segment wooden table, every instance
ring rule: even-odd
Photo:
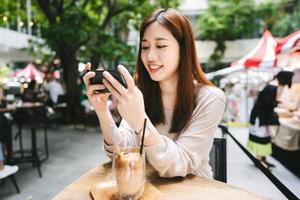
[[[12,104],[14,105],[8,105],[5,107],[0,108],[0,113],[12,112],[17,110],[18,109],[24,109],[29,108],[29,109],[31,108],[43,106],[45,104],[43,104],[39,102],[23,102],[22,104],[17,106],[18,105]]]
[[[3,107],[1,108],[0,109],[0,113],[4,113],[11,112],[15,110],[14,108]]]
[[[18,131],[19,143],[19,150],[14,152],[13,153],[13,148],[12,135],[10,135],[9,143],[7,144],[8,148],[8,153],[7,160],[13,163],[31,162],[37,167],[40,177],[42,177],[40,167],[42,160],[39,158],[38,151],[36,135],[36,127],[38,122],[44,119],[44,116],[40,116],[40,112],[36,113],[37,109],[45,111],[44,114],[46,117],[45,104],[38,102],[23,102],[19,105],[15,104],[9,105],[5,108],[0,108],[0,112],[8,112],[13,113],[14,117],[13,123],[15,123],[17,127]],[[27,124],[30,128],[31,132],[30,138],[31,136],[31,150],[30,148],[31,153],[26,153],[25,155],[25,150],[23,149],[22,134],[22,127]],[[47,133],[46,126],[44,126],[45,136],[45,153],[46,155],[44,159],[45,161],[48,157],[48,145],[46,141]]]
[[[244,200],[263,200],[268,199],[260,196],[259,196],[245,190],[226,184],[222,182],[211,180],[194,176],[189,176],[185,178],[164,178],[158,177],[158,175],[151,170],[147,170],[147,180],[151,182],[162,194],[162,199],[167,200],[203,199],[216,200],[224,199],[237,200],[243,199]],[[107,182],[111,180],[111,167],[110,163],[107,163],[94,168],[82,176],[66,188],[56,196],[55,196],[53,200],[92,200],[93,198],[90,192],[97,184]],[[100,198],[105,200],[107,198]]]

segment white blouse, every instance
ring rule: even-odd
[[[165,143],[144,148],[146,153],[146,157],[148,161],[158,172],[160,176],[165,177],[185,176],[191,174],[208,178],[212,178],[212,170],[209,164],[209,154],[212,147],[214,135],[225,109],[226,98],[222,90],[216,87],[210,86],[202,86],[198,91],[197,104],[193,112],[191,120],[179,134],[168,132],[171,124],[172,114],[173,111],[165,110],[166,123],[157,125],[156,128],[161,135]],[[122,120],[119,129],[125,139],[128,141],[136,140],[134,131],[125,120]],[[111,158],[114,147],[104,143],[104,148],[108,156]]]

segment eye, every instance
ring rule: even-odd
[[[167,47],[167,45],[157,45],[157,48],[161,49]]]
[[[146,50],[150,48],[147,46],[142,46],[142,50]]]

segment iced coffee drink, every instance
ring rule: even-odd
[[[119,199],[127,199],[134,200],[139,198],[142,194],[144,190],[145,180],[145,159],[144,152],[141,156],[138,148],[126,148],[118,150],[120,152],[115,152],[114,159],[114,168],[118,191],[117,195]]]

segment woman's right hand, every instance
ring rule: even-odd
[[[101,93],[94,90],[101,90],[105,89],[105,86],[102,84],[91,85],[90,83],[90,79],[95,76],[95,72],[91,71],[89,71],[83,76],[83,80],[86,86],[86,94],[90,102],[94,108],[96,112],[96,113],[107,110],[108,109],[107,102],[110,95],[110,93]],[[91,68],[91,64],[89,63],[87,63],[85,67],[85,71],[90,70]]]

